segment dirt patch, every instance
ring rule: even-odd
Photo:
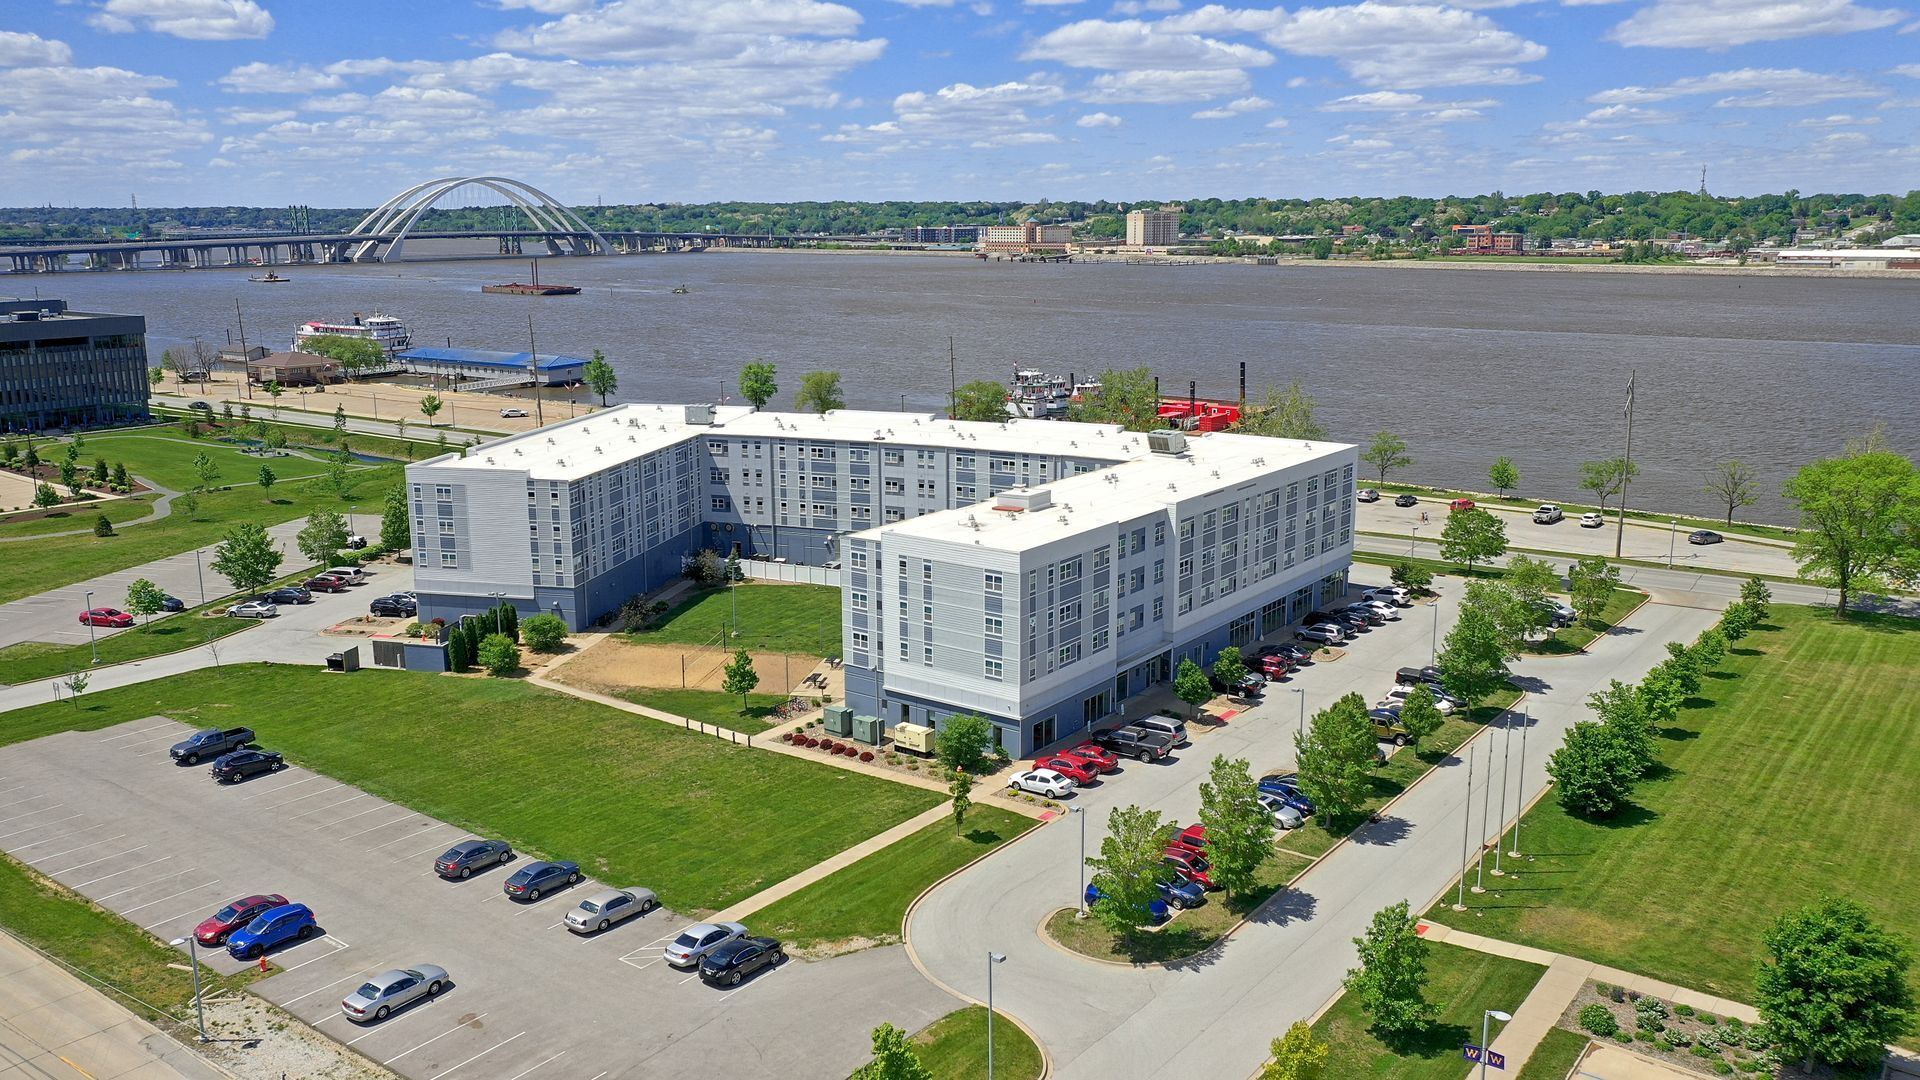
[[[609,694],[633,688],[722,690],[725,666],[731,655],[719,648],[675,645],[641,645],[611,637],[551,671],[550,676],[560,682]],[[759,693],[795,693],[798,686],[821,665],[823,657],[775,652],[752,652],[755,669],[760,677]],[[808,687],[807,691],[818,695],[818,688]]]

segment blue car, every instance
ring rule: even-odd
[[[1269,776],[1261,779],[1258,784],[1258,791],[1278,798],[1282,803],[1304,815],[1312,815],[1315,811],[1314,803],[1298,788],[1294,776]]]
[[[1154,900],[1149,903],[1148,910],[1148,920],[1150,925],[1157,925],[1165,921],[1169,916],[1168,904],[1166,900]],[[1085,897],[1087,905],[1090,907],[1103,897],[1103,893],[1093,884],[1089,883],[1086,888]],[[1163,896],[1165,891],[1163,886]]]
[[[1170,882],[1161,882],[1156,885],[1163,900],[1175,907],[1184,909],[1198,907],[1206,902],[1205,891],[1203,887],[1193,882],[1176,879]]]
[[[249,960],[258,958],[268,951],[290,940],[304,940],[312,936],[318,928],[314,915],[306,905],[294,903],[277,906],[263,913],[246,926],[229,937],[227,947],[230,954],[237,959]]]

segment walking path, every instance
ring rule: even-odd
[[[1474,934],[1422,919],[1418,929],[1425,939],[1539,965],[1548,969],[1492,1044],[1492,1049],[1506,1055],[1509,1073],[1518,1071],[1560,1019],[1586,982],[1593,980],[1627,988],[1649,996],[1718,1015],[1736,1017],[1747,1023],[1759,1023],[1758,1011],[1748,1005],[1566,955]]]
[[[945,819],[952,812],[949,804],[941,803],[812,867],[775,884],[715,914],[709,921],[740,921],[775,902],[920,830]]]
[[[142,517],[114,524],[116,531],[163,519],[171,515],[171,502],[181,493],[164,487],[149,479],[136,474],[131,474],[132,478],[159,496],[151,506],[149,512]],[[93,529],[89,527],[53,532],[0,538],[0,543],[44,540],[50,538],[93,534]],[[101,507],[112,504],[105,502],[69,504],[61,508],[71,512],[78,512],[88,508]]]

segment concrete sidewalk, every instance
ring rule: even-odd
[[[812,867],[775,884],[715,914],[709,921],[739,921],[779,900],[916,832],[948,817],[952,811],[951,804],[937,804],[920,814],[816,864]]]
[[[0,1080],[43,1080],[61,1078],[145,1080],[220,1080],[229,1076],[101,992],[8,935],[0,934]]]

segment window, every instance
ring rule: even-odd
[[[1208,531],[1212,531],[1217,527],[1218,517],[1218,512],[1210,509],[1205,515],[1203,524],[1203,528]]]
[[[1154,547],[1163,546],[1165,533],[1164,522],[1156,522],[1154,526]]]
[[[1192,518],[1184,518],[1179,524],[1179,538],[1182,540],[1192,540],[1194,531],[1194,523]]]
[[[886,464],[902,464],[904,459],[902,450],[896,449],[886,449],[883,453],[883,462]]]
[[[441,554],[441,563],[442,567],[457,567],[458,557],[457,552],[449,551],[443,551]]]
[[[955,456],[955,467],[959,469],[971,470],[976,468],[976,457],[971,454],[963,454]]]
[[[868,565],[868,552],[864,549],[856,549],[850,553],[850,564],[852,569],[866,569]]]
[[[455,531],[455,522],[451,519],[442,519],[438,521],[439,531],[442,535],[452,535]]]
[[[1002,637],[1004,627],[1003,618],[995,616],[986,616],[984,620],[984,631],[987,637]]]
[[[1093,566],[1095,570],[1103,569],[1109,565],[1110,557],[1110,548],[1106,546],[1102,546],[1094,552]]]
[[[984,575],[984,591],[989,594],[1002,594],[1004,587],[1004,578],[1002,574],[989,572]]]
[[[1103,627],[1095,630],[1092,636],[1091,651],[1096,652],[1104,650],[1109,642],[1109,632],[1107,628]]]
[[[855,631],[851,633],[852,647],[859,650],[866,650],[869,646],[869,635],[864,632]]]
[[[909,642],[903,639],[899,643],[898,653],[901,660],[905,660],[909,658],[910,654],[909,649]]]
[[[851,477],[850,482],[851,490],[858,492],[866,492],[871,490],[871,479],[867,477]]]
[[[1160,620],[1163,616],[1164,605],[1163,598],[1155,597],[1152,603],[1152,618],[1156,621]]]
[[[1154,564],[1153,581],[1156,585],[1164,582],[1164,560],[1156,560]]]
[[[715,496],[710,499],[710,510],[717,512],[726,512],[729,508],[729,501],[727,497],[721,496]]]
[[[885,509],[884,522],[897,522],[903,520],[904,514],[904,510],[899,507],[889,507]]]
[[[865,611],[868,607],[868,594],[864,591],[851,591],[849,595],[852,609],[858,611]]]
[[[1082,570],[1082,563],[1079,558],[1065,561],[1061,564],[1060,581],[1067,582],[1078,580]]]
[[[1180,599],[1178,607],[1178,614],[1184,615],[1191,612],[1193,603],[1191,595],[1183,595]]]
[[[1239,518],[1239,508],[1237,504],[1229,504],[1222,509],[1222,519],[1223,523],[1228,525],[1235,524]]]
[[[903,494],[904,490],[904,480],[896,478],[888,478],[884,480],[884,492],[888,494]]]
[[[1058,649],[1057,662],[1059,666],[1065,666],[1075,662],[1080,656],[1080,644],[1076,641],[1063,646]]]
[[[435,490],[436,498],[443,501],[451,499],[451,490],[449,485],[438,485]]]
[[[923,604],[923,621],[929,623],[933,622],[933,604]]]
[[[985,678],[998,681],[1003,679],[1004,664],[1001,660],[989,658],[984,660],[984,666],[983,671]]]
[[[991,470],[995,472],[1011,472],[1014,468],[1014,462],[1012,458],[994,456],[990,460]]]
[[[1078,600],[1059,605],[1058,610],[1058,619],[1063,623],[1080,619],[1081,613],[1081,604]]]
[[[923,582],[932,582],[933,578],[933,565],[930,560],[922,560],[922,578]]]
[[[1192,575],[1193,571],[1193,561],[1191,557],[1183,557],[1178,561],[1177,572],[1180,577],[1187,577]]]
[[[713,484],[723,485],[729,482],[730,476],[729,469],[714,467],[709,470],[709,482]]]
[[[923,662],[928,665],[934,664],[934,646],[930,643],[924,646],[923,655]]]
[[[1093,599],[1093,608],[1096,613],[1104,612],[1107,608],[1109,603],[1109,597],[1108,590],[1104,587],[1096,590]]]

